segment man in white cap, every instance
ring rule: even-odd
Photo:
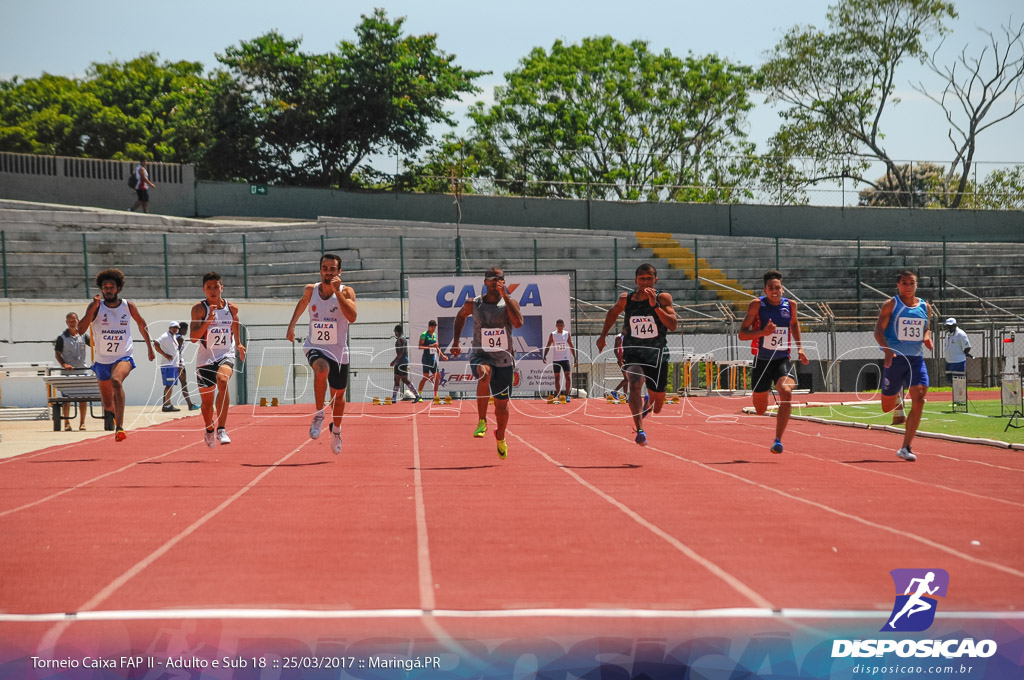
[[[948,334],[945,346],[945,353],[946,365],[945,369],[947,381],[952,382],[952,374],[956,372],[966,373],[966,359],[971,357],[971,346],[967,333],[958,327],[956,319],[951,317],[945,320],[945,328]]]
[[[158,337],[154,345],[154,349],[161,357],[161,373],[162,383],[164,387],[162,412],[176,412],[181,410],[171,405],[171,398],[172,388],[178,380],[179,364],[179,348],[177,342],[177,337],[179,326],[178,322],[170,322],[168,331]]]

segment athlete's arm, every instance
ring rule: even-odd
[[[607,312],[604,325],[596,341],[596,345],[599,352],[603,351],[606,345],[606,341],[605,337],[625,308],[629,293],[621,293],[616,304]]]
[[[155,355],[152,341],[148,333],[147,324],[141,316],[137,308],[134,303],[128,302],[130,313],[137,325],[147,346],[148,360],[155,361]]]
[[[240,322],[238,316],[238,309],[236,305],[229,303],[229,310],[232,316],[232,332],[234,336],[238,358],[240,362],[244,361],[246,353],[246,347],[241,343],[240,328]]]
[[[542,362],[546,364],[548,352],[550,347],[554,341],[553,337],[553,333],[549,334],[549,339],[547,344],[545,347],[542,358]]]
[[[885,358],[884,365],[886,368],[890,367],[895,353],[892,349],[888,347],[884,332],[889,323],[895,304],[894,299],[890,298],[882,307],[874,331],[874,338],[881,349],[883,349]]]
[[[308,305],[310,301],[312,293],[316,284],[306,284],[303,295],[297,303],[286,333],[286,339],[290,342],[294,342],[295,338],[295,326],[297,321]]]
[[[578,358],[576,349],[573,344],[571,337],[571,332],[567,336],[567,342],[573,357],[574,365],[578,363]]]
[[[933,350],[933,341],[932,341],[930,325],[929,325],[924,334],[923,343],[925,347],[929,350]],[[929,307],[927,303],[922,303],[924,306],[926,314],[926,318],[930,318],[930,311]]]
[[[743,341],[750,341],[762,337],[766,334],[764,329],[754,329],[759,320],[758,313],[760,303],[760,299],[754,299],[750,303],[746,314],[740,328],[738,335],[739,339]],[[769,323],[774,331],[774,324],[769,322]]]
[[[655,314],[671,333],[677,330],[678,323],[678,318],[675,311],[671,294],[663,292],[657,295],[656,301]]]
[[[511,324],[513,328],[519,328],[523,326],[524,320],[518,303],[513,298],[509,296],[505,286],[504,280],[497,282],[496,288],[499,293],[506,302],[506,308]]]
[[[91,302],[84,313],[80,318],[78,325],[78,330],[79,334],[84,334],[88,329],[96,314],[102,299],[102,295],[96,295]]]
[[[209,319],[206,312],[206,305],[203,303],[196,303],[192,309],[189,336],[190,341],[197,342],[202,338],[209,323]],[[210,311],[213,311],[211,307]]]
[[[350,323],[355,323],[357,316],[357,311],[355,297],[355,293],[351,286],[347,286],[338,291],[337,295],[342,313]]]
[[[450,353],[452,357],[457,357],[461,352],[461,348],[460,341],[462,332],[467,318],[472,315],[473,308],[473,304],[472,300],[467,300],[456,316],[453,325],[453,338]]]
[[[791,310],[791,318],[790,329],[793,345],[796,347],[798,358],[802,364],[807,365],[809,361],[802,347],[801,332],[797,310],[797,302],[790,300]]]

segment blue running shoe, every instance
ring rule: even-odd
[[[771,448],[771,452],[777,454],[781,454],[783,451],[783,446],[780,439],[775,439],[775,440]]]
[[[620,400],[619,399],[619,395],[617,391],[614,390],[610,392],[612,398],[616,401]]]
[[[647,436],[643,430],[639,430],[636,434],[635,442],[641,446],[647,446]]]
[[[651,407],[649,405],[650,400],[649,395],[644,394],[643,405],[641,416],[642,419],[647,417],[651,411]]]

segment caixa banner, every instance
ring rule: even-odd
[[[436,338],[443,355],[437,358],[441,389],[450,392],[475,392],[475,380],[468,365],[473,353],[473,317],[467,319],[459,339],[461,354],[455,359],[450,355],[455,317],[466,302],[485,294],[484,272],[477,276],[447,277],[418,277],[409,279],[409,322],[410,370],[413,375],[419,374],[423,363],[433,363],[430,351],[419,349],[420,341],[432,320],[437,322]],[[515,388],[530,391],[553,389],[553,374],[550,361],[546,364],[542,362],[544,349],[559,319],[564,320],[566,329],[572,333],[570,310],[570,284],[568,275],[524,275],[506,274],[506,286],[511,297],[518,302],[524,321],[523,326],[513,330],[511,344],[515,359]]]

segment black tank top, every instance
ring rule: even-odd
[[[651,350],[657,349],[663,351],[667,348],[668,330],[657,315],[646,297],[638,301],[633,299],[633,292],[627,298],[624,314],[623,343],[624,353],[633,348]],[[655,293],[660,294],[661,290]]]

